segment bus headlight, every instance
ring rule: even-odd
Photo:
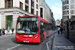
[[[21,38],[17,35],[16,36],[17,38]]]

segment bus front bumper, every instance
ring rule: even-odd
[[[37,37],[33,37],[29,38],[31,37],[27,38],[16,36],[16,42],[20,42],[29,43],[40,43],[40,37],[36,36]]]

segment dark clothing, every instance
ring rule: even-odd
[[[1,29],[0,31],[0,37],[1,35]]]
[[[59,31],[58,29],[58,33],[59,35]]]
[[[14,30],[15,29],[12,29],[12,35]]]
[[[60,27],[58,27],[58,35],[60,31]]]
[[[2,28],[2,29],[2,33],[4,36],[5,32],[4,28]]]
[[[3,31],[3,35],[5,35],[5,31]]]
[[[12,33],[14,30],[15,29],[12,29]]]
[[[62,33],[62,27],[60,27],[61,35]]]

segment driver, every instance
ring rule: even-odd
[[[31,30],[27,27],[26,23],[23,28],[24,31],[29,31]]]

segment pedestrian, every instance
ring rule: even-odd
[[[13,35],[14,28],[12,28],[12,33]]]
[[[0,31],[0,37],[1,35],[1,29]]]
[[[2,34],[4,35],[5,34],[4,29],[2,26]]]
[[[62,35],[62,27],[60,27],[60,31]]]
[[[9,28],[7,28],[7,34],[9,34]]]
[[[60,31],[60,27],[58,27],[58,35]]]

